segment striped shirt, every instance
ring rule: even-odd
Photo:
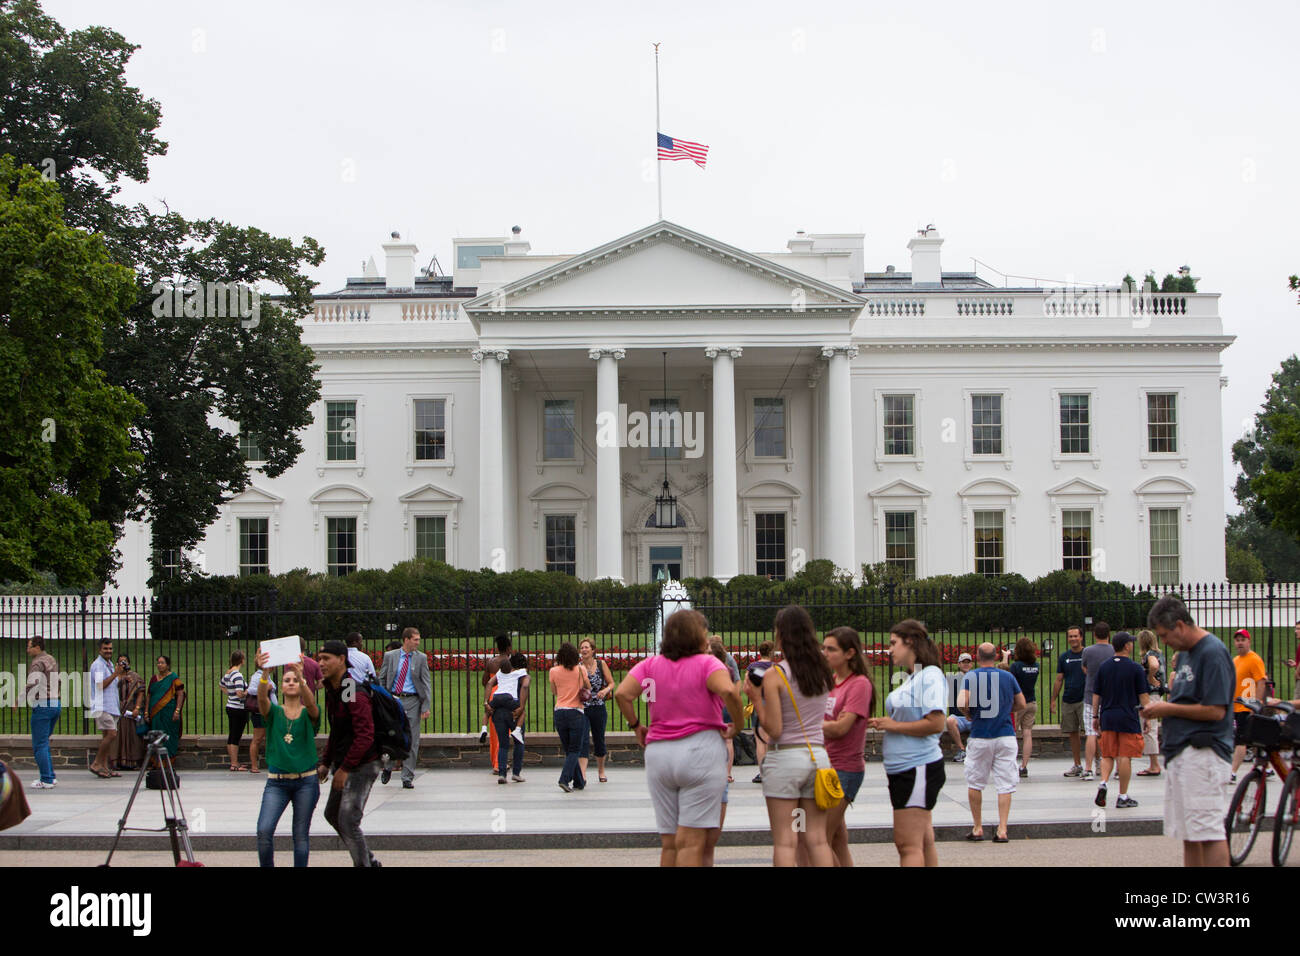
[[[235,671],[225,675],[221,678],[220,683],[227,693],[226,708],[231,709],[242,709],[246,706],[244,700],[240,698],[238,691],[247,689],[247,684],[241,672]]]

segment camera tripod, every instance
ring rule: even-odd
[[[188,827],[178,791],[178,784],[171,758],[164,745],[168,736],[162,731],[151,731],[146,736],[147,752],[122,816],[119,821],[115,839],[103,866],[109,866],[123,832],[127,830],[158,833],[166,831],[169,835],[175,866],[203,866],[195,860],[188,833]],[[137,795],[152,764],[156,759],[163,784],[159,791],[165,825],[161,828],[128,827],[127,821]],[[182,863],[182,849],[186,859]]]

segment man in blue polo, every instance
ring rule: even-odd
[[[998,650],[992,643],[979,645],[976,654],[978,667],[965,675],[958,696],[958,708],[972,721],[964,766],[973,825],[968,841],[983,840],[982,815],[982,791],[991,778],[998,791],[998,825],[994,843],[1008,843],[1007,828],[1012,795],[1016,791],[1018,780],[1018,750],[1011,714],[1026,711],[1028,705],[1016,679],[1008,671],[997,668]]]

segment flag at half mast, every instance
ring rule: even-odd
[[[658,160],[663,161],[690,160],[701,168],[705,168],[708,146],[671,137],[662,133],[657,133],[658,149]]]

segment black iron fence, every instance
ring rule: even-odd
[[[226,732],[225,694],[219,683],[236,648],[246,654],[245,679],[259,640],[298,634],[313,653],[324,640],[359,631],[377,667],[385,646],[409,626],[419,627],[433,675],[433,710],[423,726],[424,733],[477,733],[483,723],[484,671],[496,634],[511,633],[516,649],[528,655],[531,684],[525,726],[535,731],[550,731],[553,702],[545,676],[560,645],[590,639],[617,679],[654,648],[661,614],[679,606],[673,601],[571,601],[550,606],[474,603],[468,587],[459,607],[431,607],[412,595],[361,608],[330,602],[282,604],[274,594],[239,600],[184,600],[82,596],[0,597],[0,734],[28,733],[29,723],[23,692],[26,681],[26,637],[41,634],[64,674],[64,709],[55,733],[93,733],[84,678],[104,638],[112,640],[114,657],[126,652],[135,670],[147,681],[159,655],[166,655],[186,687],[185,734]],[[1085,580],[1076,588],[1046,591],[1030,585],[975,599],[952,590],[810,588],[803,602],[820,632],[845,624],[861,632],[875,690],[876,713],[895,676],[887,654],[889,626],[906,617],[923,621],[942,651],[946,670],[954,670],[958,655],[986,641],[1008,647],[1028,636],[1039,654],[1039,722],[1054,722],[1048,704],[1067,627],[1076,623],[1088,630],[1098,620],[1137,633],[1161,588],[1119,588]],[[1187,603],[1196,621],[1229,643],[1237,628],[1248,628],[1282,695],[1295,696],[1294,672],[1285,662],[1296,659],[1300,611],[1300,584],[1272,583],[1256,585],[1188,585],[1174,589]],[[757,656],[760,642],[770,639],[772,619],[785,601],[767,600],[761,591],[743,594],[702,592],[694,603],[742,667]],[[611,702],[609,730],[624,730],[626,724]]]

